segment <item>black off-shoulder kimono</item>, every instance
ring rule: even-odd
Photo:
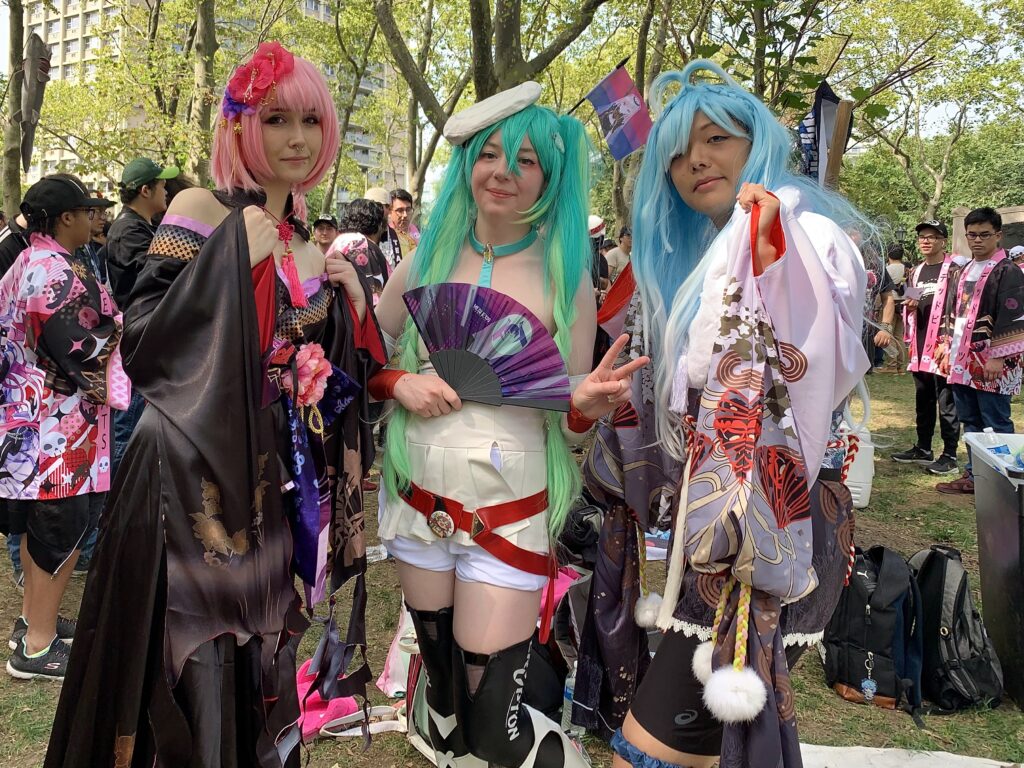
[[[147,405],[114,482],[97,552],[87,582],[70,664],[57,710],[45,766],[71,768],[204,766],[220,768],[297,765],[295,653],[307,624],[295,585],[292,500],[282,486],[293,478],[295,425],[286,400],[267,375],[270,352],[315,341],[348,381],[350,392],[330,426],[316,432],[324,465],[319,489],[329,521],[331,591],[354,577],[356,598],[347,640],[324,667],[337,673],[358,653],[363,665],[332,693],[365,693],[365,550],[361,482],[373,459],[365,381],[383,362],[382,342],[371,311],[360,325],[344,293],[319,280],[304,307],[293,307],[270,258],[251,271],[241,207],[256,201],[238,194],[221,200],[234,209],[215,231],[183,217],[165,217],[135,288],[122,344],[125,368]]]

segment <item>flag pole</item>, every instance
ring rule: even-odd
[[[571,115],[587,100],[587,96],[584,96],[569,110],[567,114]],[[631,58],[632,54],[629,54],[618,63],[613,70],[613,72],[625,66]]]

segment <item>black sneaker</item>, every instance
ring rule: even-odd
[[[57,638],[70,646],[73,642],[74,635],[77,625],[77,621],[58,615],[56,625]],[[16,650],[27,631],[27,623],[23,617],[19,616],[15,623],[8,645],[11,650]]]
[[[925,470],[930,473],[936,475],[942,475],[953,474],[959,472],[958,462],[955,457],[943,453],[932,463],[926,466]]]
[[[908,463],[931,464],[934,459],[932,450],[927,450],[915,445],[911,449],[891,455],[891,459],[898,463]]]
[[[26,655],[23,641],[19,642],[8,661],[6,667],[8,673],[16,679],[27,680],[39,677],[55,680],[63,680],[66,672],[70,654],[70,648],[61,639],[55,638],[46,652],[37,657],[31,658]]]

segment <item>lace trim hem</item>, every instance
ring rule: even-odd
[[[711,639],[712,628],[699,625],[681,620],[675,619],[668,629],[674,632],[682,632],[685,637],[691,638],[696,637],[703,642]],[[810,647],[823,640],[823,631],[812,633],[790,633],[783,636],[784,647],[788,647],[800,645]]]

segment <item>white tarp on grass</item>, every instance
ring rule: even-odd
[[[943,752],[923,752],[900,749],[890,749],[859,747],[836,747],[801,744],[804,768],[1005,768],[1013,766],[1019,768],[1021,764],[1014,764],[986,759],[951,754]]]

